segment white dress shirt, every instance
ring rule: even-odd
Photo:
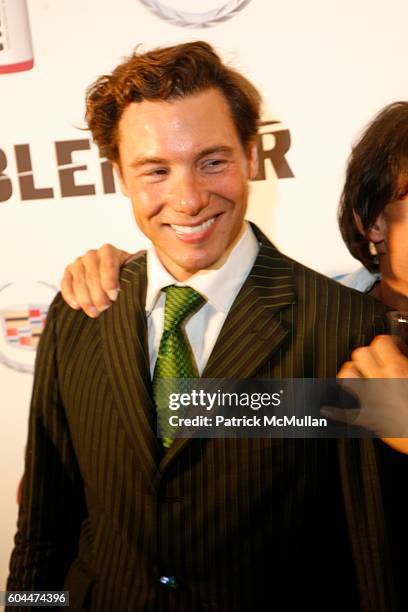
[[[165,269],[158,256],[153,245],[147,250],[147,277],[148,281],[145,307],[148,326],[148,339],[150,362],[150,369],[152,378],[163,329],[164,319],[165,293],[161,290],[168,285],[189,286],[198,292],[206,299],[206,303],[195,313],[188,320],[185,326],[185,330],[195,358],[198,370],[201,376],[229,311],[252,267],[258,254],[259,246],[256,238],[248,222],[245,222],[244,231],[223,265],[218,269],[207,269],[201,270],[194,274],[184,282],[179,282]]]

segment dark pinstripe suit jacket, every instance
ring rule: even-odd
[[[248,612],[254,610],[296,610],[310,607],[316,610],[392,610],[391,590],[381,562],[386,552],[374,444],[370,441],[233,439],[219,440],[177,440],[164,455],[156,435],[155,412],[152,404],[145,314],[146,266],[143,254],[123,269],[119,300],[95,321],[67,307],[59,295],[52,304],[38,352],[30,420],[22,500],[7,589],[70,589],[71,608],[97,611]],[[371,340],[377,318],[381,318],[384,309],[380,303],[328,279],[281,255],[258,230],[261,247],[257,260],[230,311],[205,370],[205,377],[334,377],[353,347]],[[161,575],[176,575],[181,588],[169,591],[158,583]],[[277,602],[284,597],[284,608]]]

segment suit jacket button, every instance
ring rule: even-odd
[[[161,584],[162,585],[166,588],[170,590],[176,590],[180,587],[175,576],[161,576],[159,580]]]

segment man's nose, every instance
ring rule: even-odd
[[[169,199],[172,207],[175,211],[191,216],[195,216],[199,214],[201,210],[207,206],[208,202],[208,192],[196,177],[188,173],[184,173],[176,178],[175,178]]]

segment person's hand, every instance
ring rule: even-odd
[[[351,355],[351,361],[346,362],[339,371],[337,378],[342,379],[368,378],[379,379],[361,384],[344,384],[344,387],[358,396],[361,408],[344,410],[340,408],[324,407],[321,413],[336,421],[345,422],[368,429],[380,436],[383,441],[396,450],[408,454],[408,437],[392,437],[396,435],[408,436],[408,360],[398,349],[391,336],[382,335],[375,338],[369,346],[357,348]],[[392,381],[386,379],[400,379]]]
[[[368,347],[360,347],[354,350],[351,356],[351,361],[346,362],[342,367],[337,375],[337,378],[408,378],[408,359],[400,352],[391,336],[387,335],[380,335],[375,338]]]
[[[109,307],[117,298],[119,290],[119,268],[135,256],[117,248],[109,244],[105,244],[97,250],[90,250],[66,267],[61,282],[61,292],[64,299],[73,309],[83,309],[87,315],[94,318]]]

